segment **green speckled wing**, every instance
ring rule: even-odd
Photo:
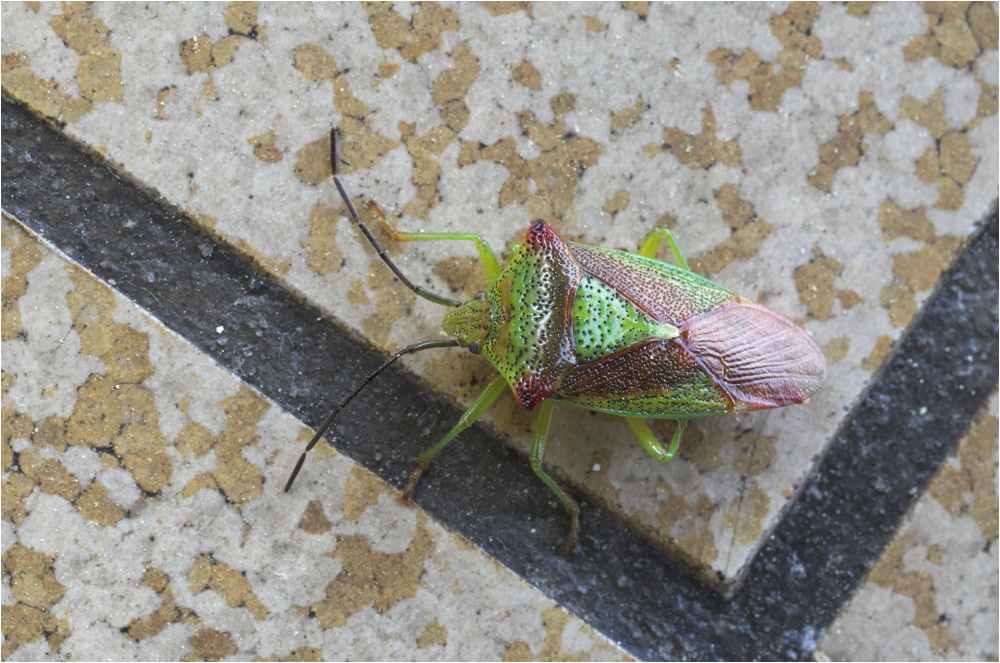
[[[583,269],[626,298],[656,321],[677,326],[693,315],[705,312],[733,297],[733,293],[726,288],[690,271],[637,255],[615,250],[567,242],[571,255]]]

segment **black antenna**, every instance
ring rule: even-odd
[[[403,355],[412,353],[427,349],[443,347],[458,347],[460,342],[456,339],[436,341],[427,341],[409,346],[399,351],[387,360],[372,373],[356,388],[336,406],[311,439],[298,460],[284,488],[284,492],[288,492],[302,467],[308,453],[328,429],[345,406],[366,386],[376,377]]]
[[[442,305],[454,307],[459,307],[461,303],[451,299],[432,293],[421,287],[413,284],[396,266],[378,243],[370,231],[362,221],[345,188],[337,173],[337,157],[336,152],[337,142],[335,129],[331,129],[330,136],[330,150],[331,166],[334,182],[354,221],[381,258],[403,284],[419,296]],[[375,208],[379,209],[376,203]]]
[[[283,490],[288,493],[304,463],[306,456],[332,424],[344,407],[381,373],[402,356],[427,349],[445,347],[459,347],[460,343],[456,338],[446,340],[428,341],[411,345],[401,350],[388,359],[337,405],[312,437],[297,462]],[[411,283],[399,270],[378,243],[359,216],[337,173],[336,140],[336,131],[331,129],[331,165],[334,181],[354,221],[382,259],[389,267],[400,281],[418,295],[439,304],[456,307],[460,306],[459,302],[431,293],[424,289]],[[378,206],[372,201],[381,218],[385,218]]]

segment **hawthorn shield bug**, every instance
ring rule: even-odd
[[[337,173],[336,134],[331,131],[331,157],[334,182],[354,222],[399,280],[422,298],[450,307],[441,324],[450,339],[413,344],[394,354],[337,405],[306,446],[284,488],[288,492],[306,457],[343,408],[371,381],[403,355],[433,348],[461,346],[489,360],[499,374],[442,439],[421,455],[401,500],[408,501],[415,485],[434,457],[488,408],[509,386],[520,406],[539,410],[530,459],[532,470],[555,493],[571,518],[566,550],[575,550],[579,510],[575,501],[541,468],[554,403],[561,403],[621,416],[653,459],[664,462],[674,457],[689,418],[780,407],[801,403],[820,388],[825,378],[825,359],[806,331],[782,316],[690,270],[670,230],[657,227],[647,235],[636,254],[564,241],[541,219],[528,228],[523,243],[512,248],[503,267],[488,244],[479,235],[463,233],[417,233],[396,231],[373,199],[367,202],[395,241],[468,240],[476,245],[489,286],[464,304],[430,292],[410,282],[385,253],[361,219]],[[678,427],[666,448],[645,423],[646,418],[676,419]],[[665,237],[678,266],[654,260],[658,246]]]

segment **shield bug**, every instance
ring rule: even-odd
[[[417,343],[395,353],[337,405],[307,445],[284,488],[288,492],[307,455],[343,408],[371,381],[401,356],[431,348],[460,346],[489,360],[499,374],[442,439],[420,456],[402,499],[407,502],[419,478],[435,456],[476,419],[509,387],[521,407],[539,410],[530,459],[532,470],[554,492],[571,517],[567,549],[575,549],[579,510],[575,501],[541,468],[554,403],[561,403],[621,416],[646,450],[658,462],[673,458],[689,418],[802,404],[825,380],[825,360],[805,330],[782,316],[690,270],[670,230],[657,227],[647,235],[636,254],[565,241],[541,219],[530,226],[522,243],[512,248],[502,268],[490,246],[479,235],[463,233],[413,233],[394,230],[374,200],[367,203],[396,241],[439,240],[471,240],[478,250],[489,285],[465,304],[437,295],[411,283],[385,253],[361,219],[336,170],[336,135],[331,131],[331,156],[334,182],[354,222],[394,274],[417,295],[452,309],[443,317],[442,328],[451,339]],[[666,448],[645,422],[647,418],[675,419],[679,425]],[[664,237],[676,259],[676,266],[653,259]]]

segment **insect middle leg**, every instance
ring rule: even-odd
[[[661,239],[665,237],[669,245],[679,267],[685,270],[691,271],[673,235],[669,229],[660,227],[650,231],[641,244],[637,255],[649,258],[655,258]]]
[[[687,423],[687,419],[677,419],[678,426],[672,438],[668,449],[664,449],[662,444],[642,418],[625,417],[624,418],[648,453],[657,461],[668,461],[672,459],[678,449],[682,435]]]
[[[531,454],[531,465],[534,472],[557,496],[568,513],[570,520],[570,531],[565,544],[565,551],[570,554],[576,550],[576,540],[579,527],[578,520],[579,508],[575,501],[545,472],[541,465],[543,459],[552,412],[553,404],[548,401],[543,401],[539,407],[539,412]]]
[[[368,199],[367,204],[379,218],[381,224],[395,241],[454,240],[467,240],[475,243],[478,252],[485,271],[488,283],[492,283],[499,275],[500,269],[498,260],[493,250],[480,235],[469,233],[438,233],[404,232],[397,229],[389,222],[385,214],[377,203],[372,199]]]
[[[461,432],[473,424],[506,388],[506,382],[504,378],[498,375],[479,396],[448,433],[438,442],[426,451],[418,458],[417,465],[400,500],[404,502],[408,502],[415,487],[421,476],[435,456],[451,442]]]

